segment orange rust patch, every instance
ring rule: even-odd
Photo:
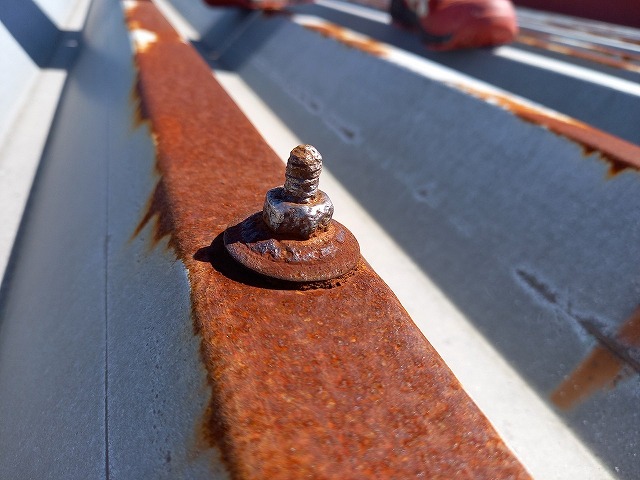
[[[618,339],[625,344],[629,346],[640,346],[640,307],[638,307],[631,316],[625,323],[620,330],[618,335]]]
[[[363,51],[374,56],[382,57],[386,55],[386,50],[384,46],[372,39],[359,39],[355,38],[349,34],[348,30],[333,24],[324,24],[322,25],[304,25],[305,28],[316,32],[327,38],[333,39],[351,48]]]
[[[619,331],[615,341],[606,341],[604,335],[599,338],[601,345],[595,347],[591,354],[564,380],[552,394],[551,401],[561,409],[570,409],[600,390],[613,388],[619,381],[633,372],[640,373],[637,362],[630,358],[627,350],[634,347],[640,347],[640,306],[624,324]],[[631,369],[624,370],[624,366],[628,366],[631,360]]]
[[[141,101],[156,139],[158,171],[162,177],[137,232],[154,216],[159,216],[156,238],[170,234],[170,243],[189,272],[194,329],[201,338],[201,353],[211,389],[211,407],[204,420],[209,433],[199,436],[216,442],[234,479],[299,478],[530,478],[381,279],[363,261],[355,271],[324,288],[303,290],[259,277],[233,261],[225,251],[221,233],[235,219],[260,209],[266,190],[282,183],[284,165],[211,75],[211,71],[194,50],[180,40],[150,2],[142,2],[127,12],[127,19],[158,35],[158,40],[137,55]]]
[[[555,405],[564,410],[572,408],[600,390],[613,388],[620,377],[622,371],[623,363],[621,359],[609,350],[599,345],[593,351],[552,394],[551,400]]]
[[[608,177],[612,177],[625,170],[640,170],[640,147],[592,126],[561,114],[553,115],[542,110],[527,106],[504,95],[482,91],[458,84],[453,84],[454,87],[480,99],[496,104],[527,122],[543,127],[562,137],[569,139],[581,147],[585,156],[595,153],[609,165]]]

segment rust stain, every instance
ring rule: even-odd
[[[211,75],[211,71],[194,50],[182,42],[150,2],[141,2],[126,11],[127,20],[157,34],[157,40],[136,54],[140,83],[139,93],[156,139],[158,172],[162,176],[138,231],[156,214],[159,220],[156,238],[170,234],[172,247],[189,272],[194,329],[201,338],[201,356],[207,369],[212,401],[205,421],[209,439],[218,445],[233,479],[295,478],[519,478],[530,478],[381,279],[363,262],[350,274],[326,288],[299,289],[257,276],[236,264],[225,251],[221,234],[231,222],[261,208],[265,192],[283,181],[284,165]]]
[[[574,48],[554,42],[549,40],[546,35],[541,35],[531,32],[526,34],[523,33],[519,34],[516,40],[520,43],[569,56],[614,68],[636,72],[640,72],[640,64],[632,62],[640,60],[640,58],[628,53],[614,50],[595,45],[589,45],[591,51]]]
[[[640,308],[639,306],[623,325],[614,339],[610,339],[596,327],[583,324],[591,334],[595,336],[599,343],[584,361],[579,364],[574,370],[557,388],[551,396],[552,402],[560,408],[566,410],[574,407],[602,389],[611,389],[621,380],[635,373],[640,373],[640,360],[631,353],[632,349],[640,347]]]
[[[595,153],[609,165],[608,176],[612,177],[626,170],[640,170],[640,146],[634,144],[587,124],[561,114],[553,114],[546,111],[525,105],[505,95],[497,93],[481,91],[461,84],[452,84],[453,87],[481,99],[497,105],[509,111],[524,121],[543,127],[560,136],[572,141],[580,146],[585,156]]]
[[[361,39],[353,37],[349,32],[349,31],[336,25],[326,23],[328,24],[307,24],[303,26],[308,29],[316,32],[327,38],[333,39],[347,46],[367,53],[375,56],[382,57],[386,55],[386,48],[380,43],[372,39]]]
[[[640,27],[640,15],[638,15],[637,3],[629,0],[610,0],[606,2],[599,0],[514,0],[515,5],[528,7],[549,12],[555,12],[576,17],[598,20],[598,21],[631,26],[636,28]],[[573,21],[568,24],[565,22],[557,24],[567,26],[575,29],[576,22]],[[552,24],[557,22],[550,15],[547,23]]]

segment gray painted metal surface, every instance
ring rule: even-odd
[[[2,52],[0,59],[0,205],[0,225],[0,276],[4,277],[5,270],[36,171],[68,71],[81,48],[82,40],[80,32],[85,19],[89,0],[43,0],[39,2],[8,0],[0,4],[0,48]]]
[[[0,83],[2,90],[0,97],[0,145],[11,130],[11,125],[23,104],[28,101],[28,96],[42,68],[64,68],[64,56],[60,50],[64,43],[60,40],[69,40],[76,37],[75,32],[66,32],[63,28],[70,25],[75,27],[77,23],[72,20],[77,10],[82,10],[85,2],[81,0],[42,0],[38,3],[31,0],[22,1],[6,0],[0,6],[0,45],[2,52],[0,59]],[[64,45],[72,49],[72,45]]]
[[[216,66],[238,73],[300,138],[319,147],[330,171],[535,389],[545,399],[597,343],[578,320],[589,318],[613,332],[637,306],[639,296],[640,186],[637,172],[629,171],[609,179],[606,164],[594,154],[585,157],[580,146],[451,87],[327,39],[284,18],[217,10],[175,1],[201,35],[198,47]],[[131,94],[135,76],[119,3],[95,0],[83,35],[87,44],[70,73],[0,297],[0,478],[226,478],[215,449],[203,448],[198,433],[209,395],[190,318],[189,289],[185,270],[164,243],[153,244],[152,224],[132,238],[155,184],[153,142],[145,125],[135,127]],[[324,6],[311,6],[299,11],[333,20],[511,90],[637,142],[637,98],[626,93],[510,62],[486,51],[446,55],[424,54],[413,37]],[[625,378],[612,391],[601,391],[563,416],[565,420],[621,478],[633,478],[638,470],[639,385],[637,375]],[[617,105],[604,115],[602,105]]]

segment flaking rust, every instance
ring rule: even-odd
[[[156,140],[157,167],[162,181],[162,202],[153,202],[153,214],[170,220],[162,230],[188,271],[195,331],[200,335],[202,357],[211,387],[211,403],[206,423],[233,479],[360,479],[371,478],[488,479],[525,479],[528,475],[387,287],[363,260],[331,288],[318,289],[282,288],[264,283],[254,274],[245,272],[226,252],[221,236],[226,227],[262,205],[265,193],[282,179],[282,163],[212,76],[208,67],[191,47],[182,41],[150,2],[130,2],[126,12],[128,24],[155,33],[155,41],[136,53],[141,98]]]

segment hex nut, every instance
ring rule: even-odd
[[[287,201],[284,187],[278,187],[268,191],[266,195],[263,210],[263,218],[265,222],[274,233],[281,235],[286,235],[306,239],[310,238],[315,232],[326,230],[331,220],[334,209],[333,205],[327,194],[319,190],[315,196],[306,203],[298,203]]]

